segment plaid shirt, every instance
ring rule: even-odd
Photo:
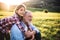
[[[18,27],[21,31],[24,31],[24,29],[20,24],[21,17],[20,19],[16,13],[15,15],[7,18],[1,19],[0,20],[0,31],[3,33],[7,32],[9,29],[10,31],[10,29],[14,23],[16,23]]]

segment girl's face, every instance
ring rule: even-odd
[[[18,15],[23,16],[25,12],[25,8],[23,7],[22,7],[18,10],[17,11]]]

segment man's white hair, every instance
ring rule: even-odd
[[[26,10],[24,15],[32,13],[31,11],[27,10]]]

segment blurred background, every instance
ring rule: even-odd
[[[0,0],[0,19],[3,18],[10,16],[12,16],[14,13],[14,11],[17,5],[21,4],[25,4],[26,5],[28,10],[32,11],[33,15],[33,19],[32,22],[40,31],[42,36],[42,40],[60,40],[60,0]]]

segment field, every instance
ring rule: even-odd
[[[32,22],[40,31],[42,36],[42,40],[60,40],[60,13],[49,12],[47,13],[40,11],[42,12],[38,11],[31,12],[33,13],[33,18]],[[0,18],[3,18],[13,15],[14,12],[12,12],[0,11]]]

